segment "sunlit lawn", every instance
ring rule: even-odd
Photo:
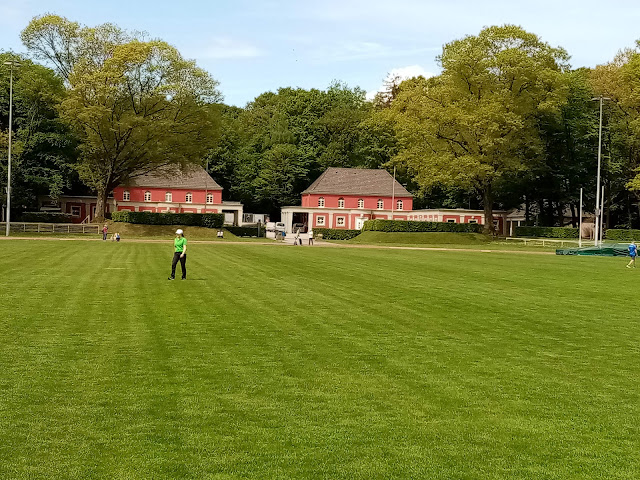
[[[242,244],[190,245],[188,256],[189,280],[168,282],[172,244],[30,241],[2,241],[0,263],[0,479],[232,479],[387,479],[391,478],[482,479],[635,479],[640,477],[640,325],[638,318],[640,271],[624,269],[625,259],[488,253],[294,247]]]

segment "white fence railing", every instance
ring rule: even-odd
[[[504,239],[508,242],[517,242],[525,244],[523,245],[546,246],[558,246],[562,248],[564,245],[571,246],[578,246],[580,242],[576,239],[551,239],[540,237],[529,238],[515,237],[507,237]],[[582,246],[586,247],[595,245],[593,240],[582,240]]]
[[[19,233],[72,233],[95,234],[100,233],[100,226],[96,224],[77,224],[43,223],[10,222],[10,232]],[[3,232],[6,230],[6,223],[0,223],[0,231]]]

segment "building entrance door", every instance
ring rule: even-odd
[[[355,229],[360,230],[362,230],[364,222],[368,219],[360,217],[359,217],[357,219],[356,217],[355,228]]]

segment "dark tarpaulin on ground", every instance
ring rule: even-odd
[[[556,249],[556,255],[576,255],[599,256],[628,256],[628,243],[617,243],[615,244],[611,244],[600,246],[577,248]]]

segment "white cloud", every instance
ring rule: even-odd
[[[385,89],[384,83],[398,77],[403,81],[404,80],[420,76],[427,78],[434,76],[434,73],[429,72],[419,65],[411,65],[409,66],[394,68],[389,71],[382,85],[376,90],[368,91],[366,97],[369,100],[373,100],[377,93],[381,92]]]
[[[219,37],[208,40],[204,46],[201,46],[188,54],[198,59],[233,59],[252,58],[261,56],[265,53],[261,49],[249,43],[226,37]]]

